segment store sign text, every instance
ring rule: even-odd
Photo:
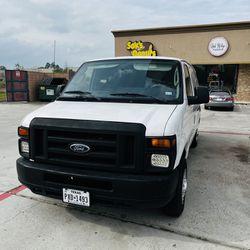
[[[227,51],[229,47],[229,45],[227,39],[223,37],[215,37],[209,42],[208,49],[211,55],[216,56],[216,57],[224,55]]]
[[[157,52],[154,48],[153,44],[149,42],[136,41],[132,42],[133,41],[128,41],[127,44],[127,50],[130,51],[131,55],[134,56],[157,56]]]

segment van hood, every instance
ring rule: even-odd
[[[129,103],[116,103],[94,102],[84,102],[62,101],[56,101],[51,103],[28,114],[22,122],[22,126],[29,127],[30,123],[34,117],[47,118],[55,118],[72,119],[85,120],[108,121],[120,122],[139,123],[145,125],[146,129],[146,136],[163,136],[166,124],[176,107],[176,105],[149,104]]]

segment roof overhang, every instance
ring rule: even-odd
[[[143,34],[149,35],[177,33],[201,32],[215,31],[232,30],[237,30],[250,29],[250,21],[243,21],[241,22],[222,23],[208,24],[197,25],[181,26],[164,27],[156,28],[135,29],[127,30],[120,30],[110,31],[113,33],[114,37],[121,37],[132,36],[145,35]]]

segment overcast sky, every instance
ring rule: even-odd
[[[12,69],[17,62],[25,67],[35,67],[44,66],[46,62],[53,62],[53,41],[56,40],[56,63],[62,67],[69,66],[78,66],[85,60],[104,57],[110,57],[114,55],[114,40],[111,30],[130,29],[140,28],[163,27],[182,25],[200,24],[243,21],[250,21],[250,0],[159,0],[155,1],[129,0],[107,0],[101,1],[93,0],[89,1],[83,0],[1,0],[0,28],[0,64]]]

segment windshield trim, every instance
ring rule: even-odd
[[[175,101],[167,101],[169,102],[157,101],[156,99],[141,97],[132,98],[124,97],[111,97],[113,98],[107,97],[103,97],[98,100],[98,99],[90,97],[81,97],[81,98],[73,96],[69,97],[63,96],[61,96],[56,99],[58,101],[68,101],[87,102],[99,102],[118,103],[131,103],[146,104],[150,104],[169,105],[173,105],[180,104]]]

